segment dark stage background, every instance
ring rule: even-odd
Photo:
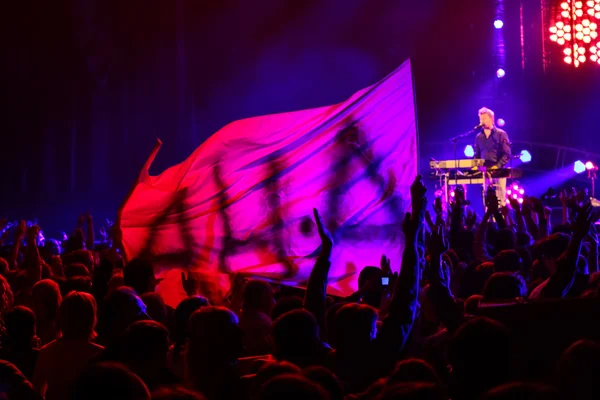
[[[113,217],[158,136],[165,142],[151,172],[156,173],[186,158],[205,139],[227,123],[242,118],[338,103],[354,92],[381,79],[408,58],[412,58],[415,75],[422,160],[453,157],[447,139],[477,124],[477,109],[485,104],[506,120],[511,140],[541,142],[577,148],[600,154],[598,129],[600,65],[587,65],[577,71],[563,64],[545,39],[544,21],[553,2],[545,0],[461,0],[400,0],[258,1],[125,0],[20,1],[5,4],[2,31],[4,57],[0,66],[3,79],[0,158],[2,189],[0,212],[12,219],[39,217],[41,225],[69,229],[80,212],[91,211],[99,218]],[[554,157],[542,151],[535,153],[531,168],[545,171],[544,160]],[[502,42],[492,24],[500,11],[503,15]],[[500,81],[495,75],[500,62],[508,74]]]

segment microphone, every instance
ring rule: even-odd
[[[473,128],[473,130],[477,130],[483,127],[483,124],[479,123],[481,124],[479,124]]]

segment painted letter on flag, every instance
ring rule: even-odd
[[[391,258],[393,271],[399,269],[404,242],[401,224],[410,202],[409,188],[417,172],[417,138],[415,102],[410,61],[406,62],[395,71],[377,83],[356,93],[340,104],[313,109],[256,117],[233,122],[213,134],[184,161],[156,176],[149,176],[148,169],[159,147],[152,154],[120,211],[119,218],[126,258],[147,257],[152,260],[158,276],[165,278],[157,289],[169,304],[177,304],[185,295],[180,282],[181,271],[190,271],[204,283],[204,294],[214,298],[222,295],[229,288],[230,274],[238,272],[291,285],[304,286],[319,251],[320,241],[311,210],[317,207],[334,240],[328,292],[335,295],[349,295],[356,289],[358,272],[366,265],[378,265],[382,253]]]

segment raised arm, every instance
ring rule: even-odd
[[[569,223],[569,210],[568,203],[569,197],[565,188],[559,194],[559,198],[561,203],[562,209],[562,224],[565,225]]]
[[[315,221],[318,229],[319,236],[321,240],[321,249],[310,275],[305,293],[304,308],[312,313],[318,321],[321,328],[321,332],[325,333],[326,307],[326,291],[328,283],[328,276],[331,264],[330,259],[333,247],[333,240],[330,234],[324,226],[317,209],[313,209]]]
[[[587,240],[590,246],[590,250],[588,254],[588,264],[589,274],[591,275],[599,271],[598,252],[599,241],[597,230],[594,224],[592,224]]]
[[[415,319],[417,311],[420,275],[417,248],[418,235],[423,228],[424,218],[424,213],[426,206],[426,189],[419,174],[411,187],[412,213],[407,213],[403,224],[403,229],[405,237],[405,246],[402,259],[400,275],[394,287],[387,315],[383,320],[377,338],[380,349],[388,354],[396,354],[401,351],[407,340]]]
[[[93,218],[91,214],[87,213],[85,217],[87,225],[86,242],[86,246],[87,250],[93,250],[94,248],[95,238],[94,229]]]
[[[573,284],[577,268],[577,264],[583,240],[589,233],[592,222],[592,206],[588,204],[581,209],[574,226],[573,234],[566,251],[559,257],[557,270],[550,278],[546,286],[542,289],[541,296],[544,299],[551,299],[564,298]]]
[[[18,258],[21,244],[25,237],[27,226],[26,221],[22,220],[19,224],[16,229],[15,236],[15,240],[12,247],[10,255],[10,259],[8,260],[9,264],[9,268],[12,270],[18,269]]]
[[[497,197],[494,191],[489,191],[486,195],[486,201],[487,209],[481,222],[475,232],[473,246],[473,253],[476,260],[483,261],[493,261],[492,257],[488,253],[486,245],[487,241],[487,232],[489,219],[498,212],[499,205]]]
[[[430,287],[429,294],[433,302],[436,314],[450,332],[452,332],[459,327],[462,321],[462,313],[453,296],[450,287],[450,277],[451,273],[449,267],[442,262],[442,256],[448,249],[448,244],[445,238],[443,229],[437,229],[437,231],[432,233],[429,245],[430,262],[426,271]]]
[[[527,233],[527,230],[521,209],[521,204],[515,199],[511,198],[513,197],[509,197],[509,201],[512,209],[514,210],[515,214],[515,220],[517,228],[517,231],[521,233]]]

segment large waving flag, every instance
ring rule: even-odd
[[[221,296],[229,287],[229,275],[238,272],[301,287],[307,280],[319,250],[320,242],[311,209],[317,208],[335,240],[328,291],[332,294],[348,295],[356,289],[357,273],[366,265],[379,265],[381,254],[386,254],[398,268],[404,244],[401,223],[409,201],[409,187],[417,172],[417,151],[416,112],[410,61],[406,61],[402,66],[379,82],[356,93],[340,104],[308,110],[256,117],[233,122],[218,131],[192,153],[188,159],[156,176],[149,176],[148,170],[158,150],[157,146],[144,167],[135,186],[120,211],[119,218],[126,258],[147,257],[153,261],[158,275],[165,279],[157,288],[169,304],[177,304],[185,295],[180,282],[181,271],[191,271],[203,283],[207,296]]]

